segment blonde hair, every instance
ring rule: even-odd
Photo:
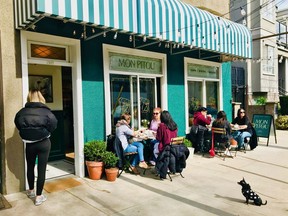
[[[155,107],[153,110],[153,112],[156,111],[158,111],[160,114],[162,111],[163,110],[159,107]]]
[[[40,102],[44,104],[46,103],[46,101],[42,94],[39,90],[30,90],[27,97],[27,102]]]

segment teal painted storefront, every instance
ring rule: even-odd
[[[110,43],[107,39],[102,38],[83,42],[81,43],[82,73],[83,103],[84,136],[84,140],[87,141],[94,139],[106,139],[105,124],[105,101],[104,103],[105,95],[104,88],[103,65],[103,57],[102,42]],[[193,52],[184,54],[174,55],[170,55],[165,49],[157,47],[155,48],[145,49],[154,52],[159,52],[166,53],[167,59],[167,87],[168,109],[171,114],[178,125],[179,136],[184,136],[186,132],[185,119],[185,114],[186,110],[185,106],[184,69],[184,57],[188,57],[195,58]],[[222,80],[226,80],[222,82],[223,94],[223,108],[227,114],[227,116],[231,116],[232,108],[230,100],[231,96],[231,70],[230,63],[222,63]],[[113,45],[119,45],[125,47],[130,47],[131,45],[127,40],[120,38],[116,42],[112,39]],[[164,94],[162,97],[166,97]]]
[[[103,67],[103,43],[126,47],[133,49],[138,46],[146,46],[138,49],[167,54],[167,95],[160,95],[167,98],[167,106],[179,127],[179,135],[184,135],[187,130],[185,123],[185,100],[184,57],[194,59],[205,59],[210,62],[220,62],[221,54],[246,58],[251,58],[252,52],[251,44],[252,38],[250,31],[244,26],[202,10],[177,0],[168,0],[164,2],[159,0],[145,0],[109,1],[87,1],[77,0],[60,2],[60,1],[33,0],[28,3],[15,1],[15,25],[17,29],[33,30],[33,25],[37,22],[37,32],[73,38],[81,39],[81,53],[83,108],[83,129],[85,142],[92,139],[104,139],[107,134],[105,130],[105,99]],[[231,66],[229,62],[221,64],[222,74],[222,107],[227,113],[228,118],[232,118],[231,109]],[[185,50],[184,54],[176,53],[181,49]],[[163,44],[170,45],[170,49],[165,49]],[[161,47],[157,46],[157,42],[164,42]],[[154,47],[145,45],[154,42]],[[134,36],[133,43],[128,41]],[[174,47],[180,45],[180,49]],[[117,39],[113,38],[118,34]]]

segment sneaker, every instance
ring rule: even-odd
[[[148,166],[145,161],[143,161],[139,163],[139,167],[145,169],[149,168],[148,167]]]
[[[28,197],[28,198],[32,199],[36,197],[35,191],[33,190],[28,190],[26,193],[26,194]]]
[[[37,196],[35,200],[35,204],[36,206],[40,205],[47,200],[46,196],[42,195],[41,196]]]
[[[152,160],[148,162],[153,166],[154,166],[156,165],[155,161]]]

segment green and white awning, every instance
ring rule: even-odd
[[[68,0],[14,0],[15,6],[16,28],[23,29],[39,16],[51,16],[56,18],[60,18],[79,23],[107,27],[123,31],[132,32],[137,32],[137,22],[134,22],[133,17],[137,17],[136,11],[137,5],[137,0]]]
[[[252,58],[252,39],[251,32],[243,25],[216,16],[206,11],[197,8],[177,0],[28,0],[14,0],[15,6],[15,16],[16,28],[20,29],[24,29],[40,17],[44,16],[48,17],[50,16],[88,25],[106,27],[121,31],[149,37],[169,42],[178,43],[205,50],[209,50],[223,54],[247,58]]]
[[[189,5],[177,0],[140,0],[138,6],[138,33],[152,37],[162,38],[164,40],[172,41],[189,45],[208,50],[249,58],[252,56],[252,51],[251,47],[252,37],[250,31],[243,25],[216,16],[208,12]]]

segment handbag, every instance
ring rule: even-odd
[[[194,135],[198,134],[198,131],[199,127],[195,125],[192,125],[191,130],[191,132],[190,133]]]

